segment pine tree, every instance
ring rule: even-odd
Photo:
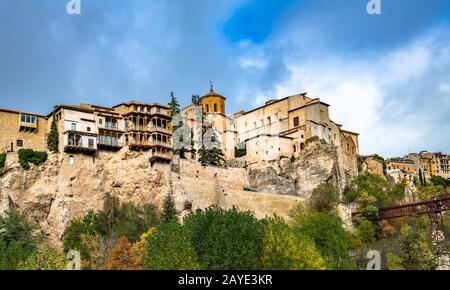
[[[168,103],[169,109],[170,107],[169,111],[172,116],[174,116],[180,113],[180,106],[173,92],[170,93],[171,101]]]
[[[170,192],[165,199],[164,202],[163,207],[163,211],[161,219],[162,223],[169,223],[178,221],[178,213],[175,207],[175,203],[171,194]]]
[[[59,152],[58,146],[59,142],[58,138],[58,129],[56,119],[54,114],[53,116],[50,131],[48,134],[47,139],[47,147],[49,151],[55,153]]]

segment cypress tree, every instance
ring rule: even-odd
[[[54,114],[53,114],[51,126],[50,131],[48,134],[47,139],[47,147],[49,151],[55,153],[59,152],[58,145],[59,141],[58,138],[58,129],[56,119]]]
[[[163,211],[161,219],[162,223],[169,223],[178,221],[178,213],[175,207],[175,203],[173,199],[171,194],[169,193],[166,197],[163,204]]]
[[[170,95],[171,99],[169,103],[168,102],[169,109],[170,107],[169,111],[172,116],[176,116],[175,115],[180,113],[180,106],[173,92],[171,92]]]

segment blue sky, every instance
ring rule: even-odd
[[[81,0],[82,14],[71,16],[65,13],[66,0],[2,0],[0,4],[0,107],[43,113],[48,113],[54,105],[86,102],[109,106],[128,100],[166,103],[172,90],[183,105],[188,103],[192,94],[207,93],[210,79],[214,81],[216,90],[226,96],[228,113],[261,105],[266,100],[306,92],[331,104],[331,116],[336,122],[343,123],[346,129],[361,132],[361,153],[379,153],[390,157],[424,149],[450,152],[450,0],[382,0],[382,15],[370,16],[366,11],[367,0],[117,0]]]

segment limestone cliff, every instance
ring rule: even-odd
[[[0,213],[8,209],[15,208],[26,213],[35,220],[53,245],[61,247],[61,239],[68,224],[71,219],[83,216],[90,210],[103,210],[107,196],[117,197],[121,202],[133,202],[140,205],[150,203],[160,206],[168,193],[172,192],[177,208],[183,216],[192,210],[208,207],[215,204],[225,208],[237,207],[242,210],[250,210],[259,218],[274,214],[286,218],[291,207],[309,196],[312,190],[322,183],[327,182],[334,184],[342,190],[350,176],[357,173],[356,164],[352,159],[342,155],[332,145],[319,143],[309,144],[304,152],[293,162],[285,158],[268,164],[264,163],[245,167],[238,165],[226,168],[210,167],[204,168],[194,161],[174,159],[171,164],[150,164],[148,153],[128,151],[127,147],[118,152],[98,152],[95,157],[74,154],[72,163],[68,154],[52,154],[45,164],[24,171],[17,162],[17,156],[9,153],[6,168],[0,171]]]

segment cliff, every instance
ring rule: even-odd
[[[310,145],[295,162],[285,158],[275,162],[225,168],[211,167],[204,168],[194,161],[174,159],[172,164],[158,164],[150,165],[148,153],[129,151],[125,148],[116,153],[98,152],[95,157],[75,155],[73,164],[69,164],[69,156],[65,154],[52,154],[44,165],[34,166],[28,171],[23,170],[17,162],[17,156],[9,153],[6,168],[0,171],[0,212],[13,208],[24,212],[34,219],[53,245],[61,247],[61,239],[68,224],[71,219],[84,216],[89,210],[97,211],[103,209],[106,200],[109,195],[116,197],[122,202],[133,202],[137,204],[152,203],[160,207],[168,193],[172,192],[176,205],[182,216],[190,211],[216,204],[224,208],[235,206],[242,210],[251,210],[260,218],[274,214],[286,218],[292,206],[308,197],[313,189],[322,183],[327,182],[335,184],[338,188],[343,189],[347,181],[355,172],[355,167],[346,165],[353,164],[351,159],[346,159],[331,145],[316,143]]]

